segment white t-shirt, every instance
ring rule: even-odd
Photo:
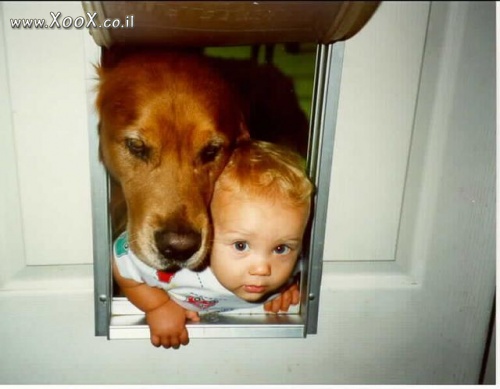
[[[198,272],[186,269],[182,269],[173,273],[160,271],[150,267],[136,257],[129,247],[127,233],[125,232],[118,237],[113,246],[113,256],[119,272],[122,277],[141,283],[145,283],[150,286],[164,289],[175,302],[186,309],[202,313],[236,311],[240,313],[253,312],[264,314],[263,303],[252,303],[244,300],[235,295],[220,284],[209,267],[202,271]],[[292,313],[297,311],[298,306],[291,306],[288,313]],[[269,301],[278,295],[276,294],[268,298]]]

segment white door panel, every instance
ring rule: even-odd
[[[25,258],[22,225],[21,204],[19,192],[15,145],[12,127],[12,111],[10,101],[9,80],[7,70],[6,50],[0,50],[0,136],[1,140],[0,145],[0,286],[14,274],[23,267]],[[2,37],[0,28],[0,38]]]
[[[346,43],[335,145],[326,233],[330,238],[325,242],[324,261],[355,261],[394,260],[412,131],[429,10],[429,2],[383,4],[363,30]]]
[[[80,3],[8,3],[3,6],[4,39],[12,113],[12,118],[21,206],[26,265],[83,264],[92,262],[90,196],[90,179],[89,175],[85,70],[87,59],[83,49],[84,39],[90,39],[88,31],[75,29],[11,29],[10,18],[44,18],[49,25],[52,21],[51,11],[55,14],[61,12],[58,23],[68,16],[75,17],[82,14]]]

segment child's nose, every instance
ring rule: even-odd
[[[270,264],[266,261],[260,260],[252,265],[250,269],[250,273],[251,275],[264,276],[270,276],[271,274],[271,268]]]

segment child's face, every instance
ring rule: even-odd
[[[256,301],[281,287],[290,277],[301,249],[302,239],[309,215],[309,204],[296,207],[260,198],[251,198],[224,191],[215,191],[211,206],[214,228],[214,243],[212,249],[210,266],[214,274],[221,284],[240,298],[249,301]]]

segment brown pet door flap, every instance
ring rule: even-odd
[[[219,46],[298,42],[327,44],[348,39],[357,33],[367,22],[375,12],[380,2],[374,1],[190,1],[140,2],[91,2],[83,1],[83,7],[90,22],[90,31],[97,45],[108,47],[114,44],[163,44],[179,46]],[[124,27],[114,28],[101,28],[114,20]]]

